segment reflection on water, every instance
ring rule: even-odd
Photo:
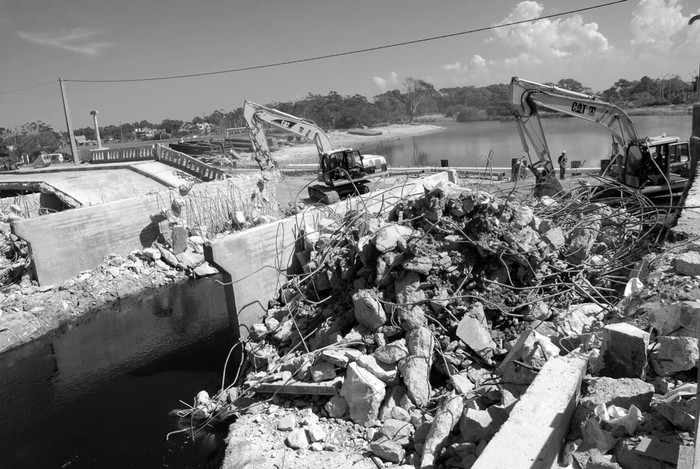
[[[449,121],[435,122],[446,129],[436,133],[385,142],[363,148],[363,153],[383,155],[390,166],[440,166],[441,160],[447,160],[450,166],[486,168],[491,154],[491,164],[495,167],[510,167],[512,158],[518,158],[525,155],[514,121],[510,119],[502,121],[487,121],[464,123]],[[548,118],[542,120],[549,149],[554,156],[566,149],[570,161],[581,161],[583,167],[599,167],[601,159],[610,158],[612,136],[607,128],[575,118]],[[632,118],[641,136],[655,136],[664,133],[687,139],[691,136],[692,116],[688,115],[672,116],[641,116]],[[531,149],[531,156],[536,159],[536,154]]]
[[[192,445],[183,445],[182,439],[167,443],[164,435],[178,428],[176,418],[168,415],[170,410],[184,407],[180,399],[191,400],[201,388],[214,394],[221,384],[218,380],[231,343],[231,337],[222,287],[213,278],[173,286],[121,301],[82,324],[77,325],[58,336],[35,341],[0,356],[0,374],[2,378],[0,416],[0,467],[17,468],[201,467],[209,456]]]

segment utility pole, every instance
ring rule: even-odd
[[[77,148],[73,127],[64,84],[62,79],[59,77],[59,84],[61,92],[62,99],[67,128],[69,136],[71,152],[73,158],[73,162],[77,164],[80,163],[79,154]]]
[[[698,76],[696,80],[697,85],[697,99],[699,103],[700,101],[700,66],[699,64],[698,72]],[[697,20],[700,20],[700,14],[692,17],[690,19],[688,24],[691,25]]]
[[[94,110],[89,113],[93,116],[93,117],[96,134],[97,141],[98,145],[98,149],[102,149],[102,143],[100,135],[97,119],[98,110]]]

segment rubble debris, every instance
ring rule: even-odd
[[[567,199],[548,198],[532,205],[499,198],[483,190],[442,182],[427,188],[422,196],[398,201],[389,212],[374,216],[354,211],[335,216],[327,213],[318,226],[305,225],[295,257],[304,273],[290,277],[270,303],[266,315],[244,342],[246,360],[240,373],[248,376],[237,383],[242,395],[271,395],[280,400],[294,386],[308,386],[294,397],[301,404],[313,386],[334,381],[334,390],[313,406],[322,418],[347,419],[363,434],[358,445],[371,453],[374,463],[410,464],[425,467],[471,467],[505,420],[516,403],[547,361],[574,351],[587,355],[595,375],[589,378],[573,427],[588,446],[570,443],[573,458],[616,467],[606,458],[623,440],[653,426],[671,425],[660,409],[678,407],[659,400],[659,411],[650,406],[654,386],[645,382],[650,334],[626,321],[604,326],[606,320],[633,314],[636,302],[620,303],[634,264],[647,255],[664,221],[661,215],[636,198],[629,205],[617,199],[612,206],[593,201],[584,188]],[[655,340],[677,334],[662,316],[649,318],[660,325]],[[643,300],[653,282],[639,282],[628,297]],[[317,444],[311,433],[310,427],[305,428],[306,444]],[[663,359],[661,348],[650,355]],[[581,371],[587,360],[579,358]],[[687,323],[690,315],[678,314]]]

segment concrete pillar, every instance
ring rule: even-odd
[[[102,144],[100,136],[98,123],[97,121],[97,117],[98,111],[94,110],[89,113],[93,116],[94,124],[96,132],[96,136],[98,144],[98,149],[102,149]]]

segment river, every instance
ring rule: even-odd
[[[445,127],[443,131],[381,143],[363,148],[363,153],[383,155],[390,166],[440,166],[442,160],[447,160],[450,166],[485,168],[490,155],[492,167],[510,167],[511,159],[525,155],[514,121],[510,119],[503,121],[484,121],[461,123],[448,120],[433,123]],[[575,118],[548,118],[542,120],[547,142],[553,158],[566,149],[569,162],[581,160],[583,167],[599,167],[601,159],[609,158],[611,150],[611,135],[607,128]],[[692,115],[675,115],[671,116],[636,116],[632,118],[640,135],[655,136],[665,133],[687,139],[691,136]],[[537,158],[532,151],[531,156]]]
[[[207,447],[216,438],[212,436],[198,445],[188,444],[181,435],[166,441],[166,434],[178,429],[178,419],[169,411],[185,407],[179,400],[191,403],[197,392],[203,388],[213,395],[221,385],[222,368],[231,344],[231,338],[223,290],[213,277],[149,291],[120,301],[65,330],[0,354],[0,400],[0,468],[180,468],[205,467],[214,456]]]

